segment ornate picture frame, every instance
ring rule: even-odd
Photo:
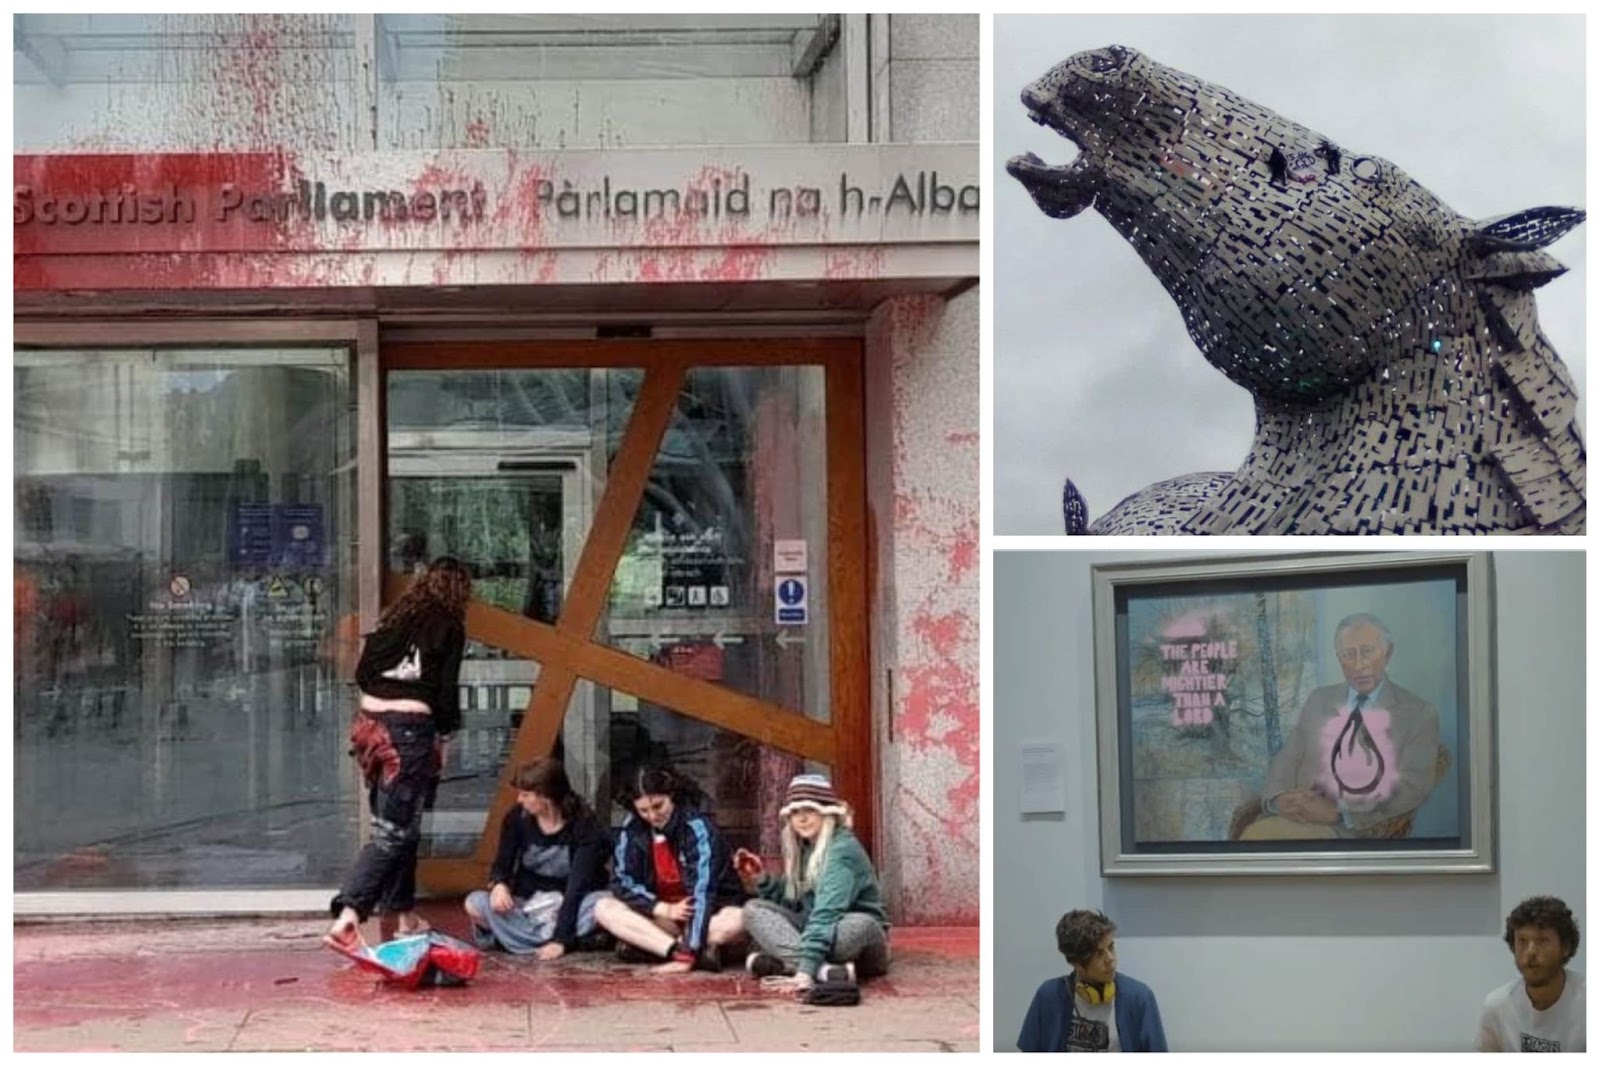
[[[1094,565],[1092,571],[1102,873],[1106,875],[1279,875],[1405,873],[1490,873],[1495,870],[1492,556],[1482,551],[1249,555]]]

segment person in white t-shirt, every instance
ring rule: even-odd
[[[1506,919],[1505,938],[1522,977],[1491,992],[1485,999],[1481,1016],[1477,1050],[1487,1052],[1585,1052],[1585,984],[1583,974],[1566,968],[1579,946],[1579,933],[1570,908],[1561,900],[1547,895],[1524,900]]]

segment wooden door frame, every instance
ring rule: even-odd
[[[372,458],[363,469],[361,540],[369,556],[360,562],[363,606],[394,598],[408,578],[386,571],[387,517],[386,382],[390,370],[579,369],[642,369],[643,381],[598,501],[572,583],[555,624],[539,623],[475,600],[467,611],[469,637],[540,661],[540,671],[475,852],[469,858],[423,859],[418,874],[424,889],[452,895],[483,887],[494,853],[499,822],[514,800],[508,778],[516,765],[552,752],[577,681],[584,679],[831,767],[838,792],[855,808],[855,833],[874,851],[874,779],[870,701],[863,346],[856,338],[397,343],[382,346],[363,336],[360,384],[361,445]],[[821,365],[825,374],[830,707],[826,723],[715,683],[694,679],[609,646],[595,638],[613,578],[688,371],[700,367],[767,367]],[[378,475],[369,497],[370,474]]]

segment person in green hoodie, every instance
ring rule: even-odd
[[[757,897],[743,906],[744,927],[756,944],[746,963],[749,973],[762,978],[789,977],[788,985],[802,994],[820,980],[849,981],[884,974],[889,968],[888,921],[880,887],[866,851],[851,830],[851,812],[824,775],[804,774],[792,778],[781,813],[784,873],[774,876],[764,873],[762,858],[742,848],[734,854],[734,865],[746,890]]]

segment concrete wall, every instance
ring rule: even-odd
[[[923,924],[976,924],[979,911],[979,548],[978,401],[979,290],[975,287],[949,301],[934,297],[894,299],[875,309],[867,334],[868,487],[873,559],[873,719],[879,778],[880,870],[896,922]],[[868,57],[872,140],[898,143],[977,140],[978,15],[870,15]]]
[[[1561,896],[1585,927],[1584,708],[1584,555],[1579,552],[1496,552],[1499,872],[1493,875],[1294,878],[1102,878],[1099,873],[1090,572],[1093,563],[1150,558],[1156,552],[995,553],[994,1029],[997,1048],[1011,1051],[1035,987],[1067,968],[1054,949],[1053,924],[1069,908],[1100,908],[1118,923],[1119,968],[1153,986],[1174,1051],[1469,1050],[1475,1035],[1478,1009],[1488,990],[1517,976],[1502,936],[1504,917],[1522,898],[1539,893]],[[1063,744],[1069,805],[1063,815],[1021,815],[1014,772],[1021,740],[1048,738]],[[1573,968],[1587,969],[1581,947]]]
[[[972,289],[948,302],[936,297],[900,298],[881,304],[870,321],[867,340],[868,488],[873,560],[873,714],[879,785],[879,865],[897,922],[923,924],[976,924],[979,910],[979,754],[978,305],[978,290]]]
[[[15,84],[14,151],[313,149],[355,151],[368,146],[371,134],[361,97],[369,77],[358,44],[364,16],[214,14],[134,17],[110,23],[25,16]],[[843,141],[847,92],[841,39],[809,78],[794,78],[781,48],[702,45],[690,57],[665,44],[624,49],[586,48],[581,59],[565,55],[573,49],[450,47],[385,61],[400,75],[375,78],[377,148],[384,150],[451,148],[574,149],[680,145]],[[874,142],[978,141],[979,19],[978,15],[869,15],[868,77]],[[97,48],[95,33],[132,33],[136,48]],[[450,19],[440,15],[435,32],[448,35]]]
[[[949,140],[979,141],[979,15],[912,15],[888,15],[888,55],[874,58],[875,76],[887,79],[888,135],[873,139],[909,143]]]
[[[371,120],[363,111],[363,85],[371,80],[377,95],[377,149],[493,148],[556,149],[794,143],[843,140],[841,85],[830,55],[812,78],[793,77],[791,49],[775,45],[651,44],[540,47],[536,43],[466,48],[450,43],[398,53],[379,44],[379,77],[360,62],[359,39],[365,16],[218,14],[121,18],[112,21],[25,15],[15,95],[15,151],[308,149],[356,151],[371,147]],[[452,17],[406,17],[406,29],[455,43]],[[97,47],[97,33],[132,34],[133,48]]]

